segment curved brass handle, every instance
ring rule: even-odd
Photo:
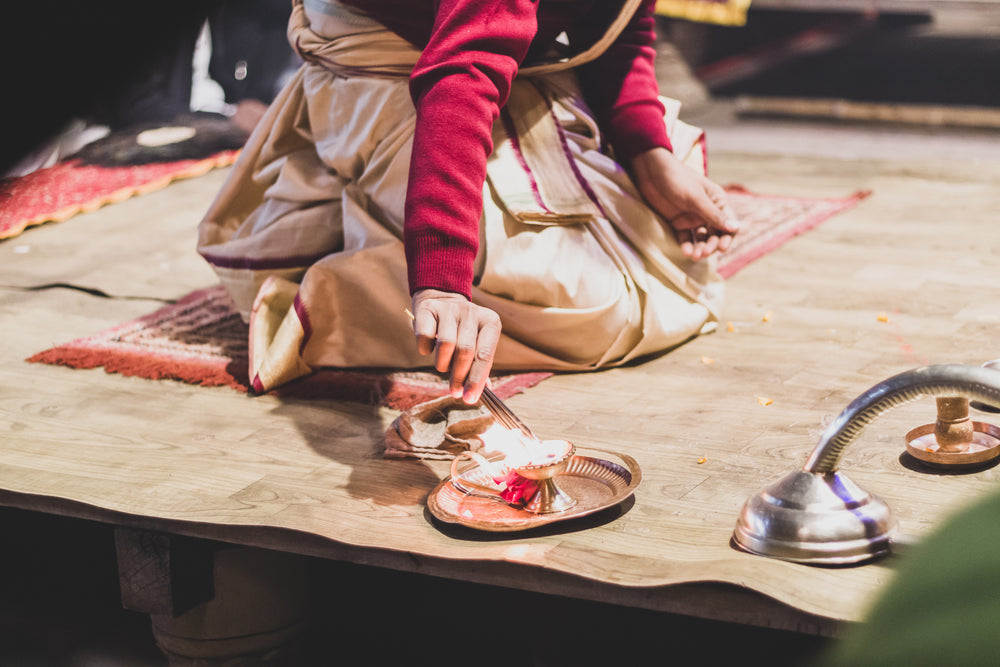
[[[851,402],[827,428],[804,466],[806,473],[827,474],[837,470],[845,450],[857,438],[867,425],[892,408],[911,402],[923,396],[954,396],[977,400],[988,405],[1000,407],[1000,370],[964,365],[951,364],[927,366],[904,372],[880,382]]]

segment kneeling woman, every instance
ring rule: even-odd
[[[435,368],[450,375],[452,395],[476,403],[491,370],[594,370],[671,348],[715,325],[722,292],[712,254],[727,249],[737,228],[722,189],[705,176],[702,133],[676,119],[677,104],[660,97],[654,70],[654,0],[341,0],[295,0],[289,24],[289,40],[306,61],[259,123],[199,229],[199,252],[212,265],[250,325],[251,381],[262,392],[323,367]]]

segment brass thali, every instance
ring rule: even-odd
[[[547,513],[533,513],[498,500],[466,491],[461,485],[463,477],[473,482],[488,483],[485,473],[478,467],[459,474],[457,479],[447,478],[438,484],[427,497],[428,508],[432,515],[440,521],[492,532],[520,531],[595,513],[614,506],[631,496],[641,480],[641,472],[635,459],[627,455],[596,449],[577,447],[565,471],[556,477],[559,488],[578,501],[574,506],[562,511]]]

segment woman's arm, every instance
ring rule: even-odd
[[[659,98],[660,92],[654,65],[656,40],[654,8],[656,0],[644,0],[626,27],[612,45],[597,59],[580,67],[578,73],[584,96],[613,148],[617,159],[626,166],[635,155],[656,147],[671,148],[664,121],[665,110]],[[614,3],[607,3],[611,6],[603,9],[606,15],[588,17],[570,35],[571,39],[591,43],[601,36],[600,28],[608,22],[616,9]]]
[[[728,204],[725,191],[705,176],[684,164],[672,154],[655,72],[655,0],[645,0],[615,43],[599,58],[581,69],[581,82],[586,96],[611,143],[617,159],[630,170],[633,179],[647,203],[669,223],[686,257],[698,260],[728,248],[739,226]],[[584,30],[580,36],[589,39],[595,38]]]
[[[437,371],[450,373],[451,395],[475,404],[488,379],[500,334],[500,319],[493,311],[471,304],[470,296],[477,250],[487,158],[492,151],[492,126],[509,94],[511,83],[537,30],[536,3],[531,0],[440,0],[432,32],[411,77],[410,87],[417,113],[405,209],[404,239],[418,350],[424,354],[434,354]]]

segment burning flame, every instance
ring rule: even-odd
[[[569,444],[562,440],[538,440],[527,437],[520,432],[509,429],[499,424],[495,424],[479,435],[484,445],[482,453],[491,458],[498,454],[503,456],[499,461],[504,467],[516,469],[529,465],[542,465],[552,462],[566,454]]]
[[[538,482],[519,475],[518,470],[527,466],[538,466],[552,463],[566,455],[570,446],[568,442],[560,440],[541,441],[524,436],[521,432],[508,429],[499,424],[494,424],[479,436],[484,446],[480,453],[469,452],[471,456],[478,461],[484,472],[489,475],[497,486],[502,499],[511,504],[526,505],[537,492],[539,487]]]

